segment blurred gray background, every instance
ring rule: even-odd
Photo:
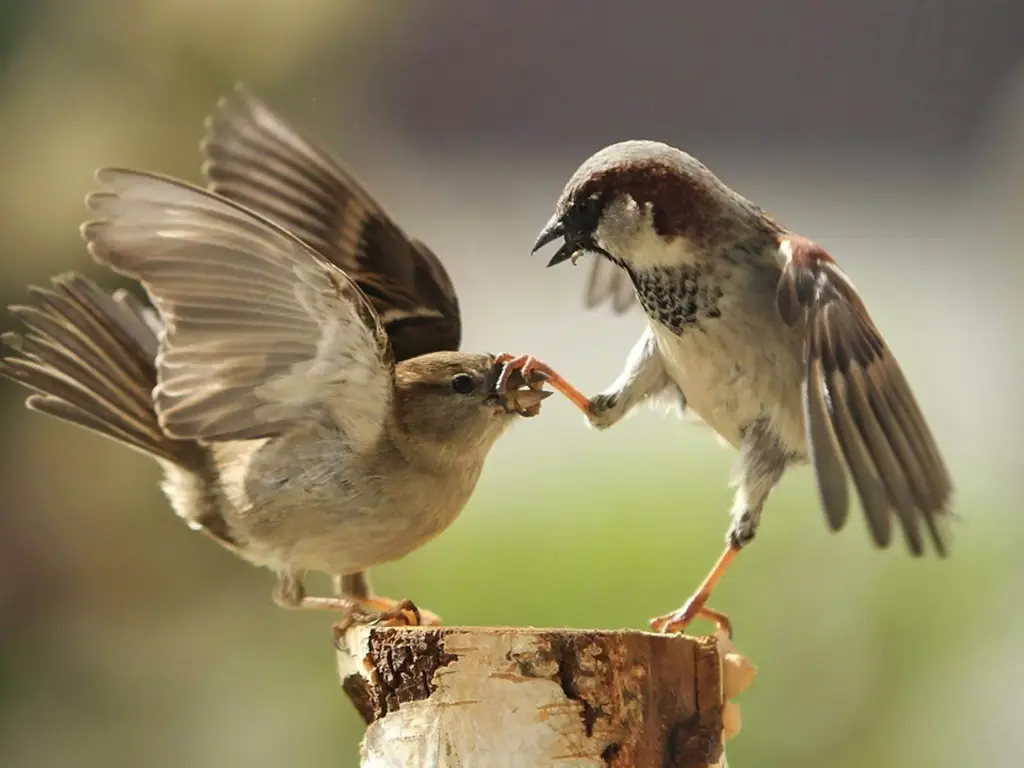
[[[790,475],[770,502],[758,540],[732,567],[713,602],[735,618],[738,644],[761,669],[742,701],[744,728],[728,750],[733,766],[1012,766],[1024,748],[1024,645],[1020,443],[1022,242],[1024,234],[1024,4],[984,0],[734,3],[614,2],[403,2],[167,0],[1,0],[0,5],[0,300],[10,305],[53,273],[75,269],[113,285],[87,258],[76,231],[96,165],[132,165],[197,180],[202,118],[238,79],[349,164],[402,225],[441,253],[460,291],[470,349],[538,354],[590,393],[615,378],[644,320],[580,308],[584,270],[548,270],[527,252],[570,172],[595,149],[624,138],[657,138],[691,151],[729,184],[840,258],[902,362],[952,466],[958,486],[955,555],[947,561],[872,550],[859,516],[841,536],[827,533],[807,469]],[[187,530],[162,501],[155,464],[111,443],[23,410],[21,389],[0,383],[0,766],[354,766],[361,725],[336,683],[327,617],[291,614],[270,603],[271,579]],[[413,599],[454,623],[637,627],[684,599],[719,553],[727,522],[731,457],[706,430],[646,411],[607,434],[592,432],[565,401],[551,400],[542,418],[521,424],[495,449],[474,498],[454,527],[415,555],[373,573],[379,592]]]

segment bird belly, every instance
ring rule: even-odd
[[[313,570],[331,574],[351,573],[403,557],[441,533],[459,515],[471,492],[474,484],[450,481],[408,467],[366,465],[353,456],[346,457],[326,444],[322,455],[310,451],[307,444],[304,461],[291,463],[278,454],[265,463],[275,471],[254,472],[251,463],[246,478],[244,495],[235,495],[236,506],[231,516],[232,526],[247,542],[243,556],[252,562],[276,569]]]
[[[697,416],[729,444],[738,449],[745,429],[756,421],[767,419],[773,426],[783,444],[794,454],[805,452],[800,386],[799,352],[791,344],[755,345],[724,317],[706,321],[699,327],[678,334],[656,320],[651,320],[659,353],[669,376],[683,392],[687,409]],[[782,350],[782,354],[768,352],[767,349]]]
[[[239,516],[247,541],[245,557],[254,563],[277,569],[312,570],[330,574],[351,573],[398,559],[413,551],[444,530],[457,515],[461,505],[448,515],[435,514],[425,506],[398,506],[386,498],[346,498],[341,495],[330,504],[302,502],[299,498],[280,498],[272,505],[244,510]]]

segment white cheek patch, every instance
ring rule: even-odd
[[[667,240],[657,235],[652,227],[642,240],[637,245],[633,259],[634,263],[640,268],[661,267],[669,267],[683,265],[691,265],[704,260],[705,256],[704,252],[685,237],[678,237],[671,240]]]
[[[696,263],[703,254],[687,239],[679,237],[670,240],[662,237],[655,231],[653,206],[649,201],[642,206],[629,197],[609,206],[602,218],[595,234],[598,244],[614,256],[641,269],[657,267],[670,267]]]

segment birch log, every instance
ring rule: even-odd
[[[755,668],[723,637],[664,636],[644,632],[462,627],[354,627],[339,642],[338,665],[343,688],[368,725],[361,749],[361,768],[539,768],[556,767],[702,768],[725,766],[725,741],[739,730],[739,708],[730,700],[750,684]]]

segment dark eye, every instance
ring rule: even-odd
[[[469,394],[475,389],[475,383],[473,378],[470,374],[460,373],[453,377],[451,381],[451,386],[454,391],[460,394]]]
[[[591,195],[576,202],[568,216],[567,228],[576,233],[577,237],[591,241],[593,234],[596,229],[605,206],[605,199],[599,195]]]

